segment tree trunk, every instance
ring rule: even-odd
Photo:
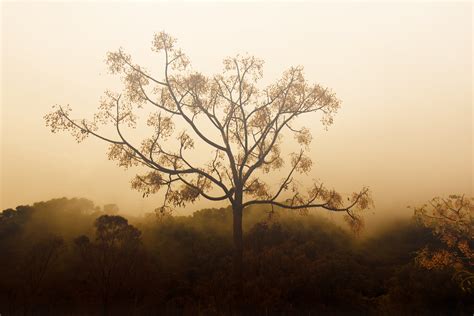
[[[242,220],[242,216],[243,210],[242,203],[239,201],[233,205],[233,240],[234,244],[233,255],[233,280],[235,288],[235,301],[238,308],[241,305],[243,277],[243,264],[242,260],[243,256],[243,243]]]

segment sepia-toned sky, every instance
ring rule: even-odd
[[[43,117],[56,104],[70,104],[76,117],[91,116],[105,90],[117,87],[117,79],[108,74],[104,61],[106,52],[122,47],[140,64],[153,66],[154,56],[150,49],[153,33],[164,30],[173,35],[192,61],[193,68],[209,75],[220,72],[224,57],[247,52],[265,60],[263,86],[277,80],[285,69],[294,65],[302,65],[309,80],[332,88],[343,102],[334,124],[325,132],[316,119],[306,121],[314,132],[311,152],[314,162],[311,176],[344,193],[356,191],[365,185],[371,187],[377,212],[407,214],[406,206],[419,204],[434,196],[455,193],[473,195],[472,92],[472,3],[274,3],[254,2],[232,3],[189,2],[139,3],[116,2],[102,3],[88,2],[2,3],[1,117],[1,209],[57,197],[86,197],[99,204],[117,203],[124,212],[142,213],[151,211],[162,202],[159,195],[143,199],[140,193],[129,189],[133,170],[125,171],[106,158],[106,145],[97,139],[89,139],[79,145],[68,133],[52,134],[45,125]],[[185,213],[200,207],[213,205],[203,201],[178,212]],[[292,146],[293,138],[287,138],[288,146]]]

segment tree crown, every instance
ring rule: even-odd
[[[368,208],[372,202],[367,187],[351,195],[346,206],[340,194],[317,181],[304,194],[297,184],[294,176],[299,173],[309,173],[313,161],[306,154],[312,139],[309,129],[299,124],[298,118],[316,113],[321,113],[321,122],[326,128],[333,123],[334,115],[340,107],[341,102],[331,90],[318,84],[311,84],[305,79],[302,67],[292,67],[285,71],[280,79],[263,89],[259,88],[258,81],[263,77],[263,61],[252,56],[242,55],[224,59],[223,73],[212,76],[206,76],[191,69],[189,59],[176,45],[176,39],[162,32],[155,35],[152,44],[152,50],[164,56],[163,78],[156,78],[145,68],[133,62],[131,57],[121,49],[107,54],[106,62],[111,73],[120,75],[124,83],[124,91],[120,94],[107,91],[100,103],[98,111],[92,121],[71,119],[69,106],[57,106],[53,112],[45,116],[46,122],[52,131],[69,130],[79,142],[89,136],[94,136],[110,144],[108,156],[122,167],[144,166],[150,169],[148,173],[136,176],[132,181],[132,187],[143,192],[144,197],[165,187],[164,204],[158,210],[165,213],[172,206],[182,206],[201,197],[214,201],[227,200],[233,205],[238,204],[244,207],[255,204],[269,204],[285,208],[303,210],[314,207],[320,207],[331,211],[346,212],[350,223],[356,229],[360,228],[361,222],[355,211]],[[137,109],[152,106],[146,123],[153,131],[152,136],[139,143],[134,143],[127,138],[123,128],[136,128],[138,118]],[[189,157],[197,141],[207,146],[210,159],[206,164],[197,166]],[[274,190],[262,179],[262,175],[281,168],[288,165],[288,173]],[[301,149],[285,158],[282,152],[283,134],[292,134]],[[98,132],[101,125],[112,125],[117,133],[113,138]],[[179,120],[186,126],[185,130],[177,130],[176,125]],[[178,141],[173,149],[168,146],[173,138]]]

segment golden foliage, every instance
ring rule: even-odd
[[[468,198],[458,195],[450,195],[447,199],[439,197],[434,198],[426,204],[414,209],[415,219],[422,225],[432,230],[433,234],[442,244],[442,246],[434,249],[426,248],[419,252],[417,258],[417,263],[428,269],[454,269],[457,275],[463,275],[467,277],[459,281],[465,290],[472,291],[474,283],[473,284],[474,252],[473,248],[474,232],[474,198]]]
[[[313,160],[302,151],[310,146],[312,138],[309,128],[298,126],[298,117],[319,114],[322,123],[326,128],[333,123],[333,118],[342,103],[330,89],[306,81],[303,66],[291,67],[285,71],[279,80],[263,88],[258,84],[263,75],[264,61],[253,56],[241,55],[224,58],[222,73],[210,76],[189,69],[190,61],[177,45],[177,40],[165,32],[156,33],[152,41],[152,50],[165,58],[163,78],[154,77],[146,68],[133,62],[132,57],[121,49],[107,53],[106,62],[110,73],[118,75],[123,79],[123,93],[106,92],[92,121],[71,119],[70,107],[59,107],[45,117],[47,126],[53,131],[69,131],[80,141],[91,135],[110,143],[108,157],[123,167],[140,166],[149,168],[152,172],[132,179],[132,188],[142,191],[144,196],[155,193],[162,187],[166,188],[165,200],[162,209],[167,209],[168,205],[182,206],[202,196],[213,201],[228,200],[233,206],[237,198],[242,207],[266,203],[290,208],[304,212],[311,207],[322,207],[331,211],[347,213],[353,227],[358,228],[363,225],[353,211],[367,209],[371,204],[369,191],[365,188],[348,199],[349,203],[345,207],[343,197],[335,191],[317,185],[306,195],[300,193],[301,189],[295,190],[294,173],[309,174]],[[148,112],[147,125],[153,129],[151,137],[143,139],[136,145],[128,139],[121,127],[137,128],[138,110],[146,105],[153,110]],[[187,156],[192,156],[194,146],[197,142],[209,146],[212,159],[202,166],[196,166]],[[259,176],[283,167],[288,159],[289,171],[287,177],[274,189]],[[285,157],[281,152],[284,136],[292,136],[301,147],[300,153]],[[98,133],[99,125],[111,125],[117,132],[114,139]],[[187,129],[179,132],[174,129],[177,120],[184,122]],[[177,144],[175,150],[167,148]],[[175,138],[178,142],[167,141]]]

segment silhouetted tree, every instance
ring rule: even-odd
[[[108,314],[109,306],[109,301],[112,295],[123,289],[124,285],[131,279],[139,259],[140,231],[128,223],[126,219],[120,216],[101,215],[95,222],[96,231],[95,238],[95,242],[91,242],[87,236],[81,236],[75,239],[75,243],[78,248],[82,258],[84,266],[87,270],[91,279],[98,290],[102,301],[104,314]]]
[[[38,241],[36,241],[23,257],[23,261],[20,267],[24,286],[23,287],[23,306],[25,314],[29,314],[32,303],[36,298],[43,288],[46,276],[58,259],[60,252],[64,244],[62,238],[55,236],[50,236]]]
[[[332,124],[334,115],[340,107],[340,102],[330,90],[318,84],[311,84],[305,79],[302,67],[290,67],[279,80],[263,89],[257,88],[257,81],[263,77],[263,61],[250,55],[224,59],[224,73],[209,77],[190,69],[188,57],[176,46],[176,40],[164,32],[154,35],[152,50],[165,56],[162,78],[152,76],[148,70],[132,61],[131,57],[121,49],[107,54],[107,64],[112,74],[121,74],[125,85],[124,93],[106,92],[100,104],[98,112],[91,121],[72,119],[69,106],[57,106],[53,112],[45,116],[46,122],[53,132],[69,130],[80,142],[88,136],[94,136],[110,144],[108,155],[121,166],[128,167],[135,165],[144,166],[150,169],[150,173],[136,176],[131,186],[143,192],[144,197],[165,187],[164,203],[157,211],[168,212],[171,206],[181,206],[194,201],[201,196],[212,201],[229,201],[233,208],[234,274],[238,285],[242,277],[242,214],[245,208],[257,204],[266,204],[294,210],[306,210],[310,208],[322,208],[335,212],[345,212],[348,221],[354,230],[360,229],[362,222],[356,211],[368,208],[371,202],[367,187],[348,197],[346,206],[342,196],[334,190],[326,188],[322,183],[316,182],[305,191],[294,179],[296,173],[309,173],[312,163],[311,158],[305,154],[312,139],[309,129],[301,126],[300,118],[317,113],[321,114],[321,122],[326,127]],[[126,134],[125,128],[135,128],[138,122],[137,110],[145,105],[152,106],[146,123],[152,128],[152,136],[139,143],[133,141]],[[288,171],[279,184],[272,190],[261,175],[283,167],[286,162]],[[285,156],[281,152],[284,133],[293,135],[301,150]],[[113,125],[117,136],[109,136],[98,131],[99,125]],[[206,164],[198,164],[194,158],[204,152],[212,158]],[[200,143],[200,154],[189,154],[197,139]],[[182,121],[188,130],[175,132],[175,124]],[[174,137],[178,142],[170,141]]]

